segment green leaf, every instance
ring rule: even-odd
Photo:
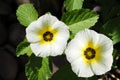
[[[29,80],[48,80],[49,76],[50,78],[51,72],[49,66],[49,59],[47,58],[43,58],[43,59],[39,57],[37,57],[33,55],[30,57],[30,58],[29,62],[26,64],[25,69],[26,75],[28,79]]]
[[[106,22],[103,26],[104,29],[103,29],[100,31],[106,34],[106,35],[110,37],[113,41],[113,44],[115,44],[119,42],[120,42],[120,17],[119,17],[112,19]]]
[[[21,24],[27,27],[30,23],[38,19],[38,13],[32,4],[28,3],[27,3],[20,5],[18,8],[16,13],[17,17],[17,18]]]
[[[71,11],[77,9],[81,9],[83,4],[83,1],[85,0],[65,0],[64,4],[65,6],[67,11]]]
[[[32,54],[32,51],[30,47],[30,43],[28,42],[27,41],[26,39],[20,43],[17,47],[16,52],[18,58],[20,55],[24,55],[25,54],[29,56]]]
[[[114,63],[113,61],[112,68],[114,69],[118,68],[117,64],[117,60],[116,57],[118,57],[118,50],[114,48],[113,52],[112,56],[113,54]]]
[[[42,61],[42,66],[39,71],[38,78],[38,80],[48,80],[49,76],[50,78],[51,72],[51,71],[49,67],[49,59],[47,58],[43,58]]]
[[[62,21],[66,23],[69,27],[71,32],[74,34],[78,33],[77,32],[86,28],[90,28],[91,27],[96,23],[98,18],[99,18],[98,14],[90,10],[86,9],[82,9],[80,10],[76,10],[65,13],[62,17]]]
[[[78,77],[72,70],[70,64],[67,64],[63,66],[55,73],[54,73],[50,80],[97,80],[97,77],[95,76],[88,78],[87,79]]]

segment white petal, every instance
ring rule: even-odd
[[[58,32],[57,38],[61,39],[62,40],[63,39],[68,40],[69,36],[70,35],[69,30],[67,25],[60,21],[58,21],[51,26],[52,28],[57,30]]]
[[[58,33],[56,39],[52,45],[51,43],[51,47],[53,48],[51,48],[53,53],[52,56],[56,56],[58,53],[58,55],[62,54],[65,48],[66,48],[68,37],[69,39],[69,31],[67,31],[69,30],[65,31],[64,28],[62,32],[58,31]]]
[[[54,28],[56,28],[60,30],[65,29],[69,30],[68,29],[69,27],[64,23],[61,21],[57,21],[53,24],[52,25],[51,27]]]
[[[106,56],[103,55],[103,56],[99,62],[95,62],[91,63],[91,67],[94,73],[94,74],[99,75],[101,75],[105,73],[110,70],[111,70],[112,62],[113,64],[113,59],[112,55]]]
[[[42,26],[51,26],[56,22],[59,20],[54,16],[53,17],[50,13],[46,13],[46,14],[42,16],[37,20],[40,22],[42,22]]]
[[[79,39],[82,44],[83,42],[83,45],[87,44],[85,43],[89,41],[95,43],[93,44],[97,44],[99,38],[98,33],[97,34],[94,30],[86,29],[82,31],[81,31],[76,34],[75,38]]]
[[[42,45],[38,42],[36,43],[31,43],[30,46],[33,52],[36,56],[44,57],[49,56],[51,52],[50,47],[50,45]]]
[[[66,47],[67,41],[69,38],[69,34],[70,36],[68,28],[63,22],[59,21],[58,21],[50,27],[52,27],[52,28],[57,30],[57,32],[58,30],[57,35],[53,44],[51,44],[52,49],[51,47],[52,51],[51,56],[55,56],[58,55],[56,54],[61,55]]]
[[[79,51],[83,48],[80,46],[79,40],[75,39],[73,39],[68,45],[65,51],[67,59],[70,63],[80,57],[80,53],[83,53]]]
[[[40,41],[40,40],[38,36],[38,32],[39,32],[41,27],[40,26],[38,23],[38,21],[35,21],[31,23],[26,29],[26,37],[29,42],[35,42]]]
[[[94,75],[91,69],[90,65],[86,64],[85,63],[82,58],[78,58],[73,62],[71,64],[73,72],[75,72],[78,76],[79,77],[90,77]]]
[[[59,42],[52,44],[51,47],[51,51],[50,56],[55,56],[63,54],[65,48],[67,43],[63,42],[65,43]]]
[[[112,55],[113,49],[113,47],[112,40],[105,36],[106,35],[100,34],[99,35],[99,40],[97,44],[98,45],[100,46],[101,50],[101,55]]]

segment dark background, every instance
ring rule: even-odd
[[[17,20],[16,15],[16,10],[19,4],[23,2],[19,1],[18,3],[18,0],[0,0],[0,80],[26,80],[26,76],[25,78],[24,73],[25,75],[24,70],[24,65],[27,61],[27,57],[23,56],[22,56],[18,58],[16,56],[16,47],[20,41],[22,41],[25,35],[25,28],[21,26]]]

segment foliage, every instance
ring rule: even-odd
[[[27,4],[23,4],[18,7],[16,14],[18,19],[20,23],[26,27],[33,21],[37,19],[38,19],[38,14],[36,10],[32,4],[26,3]]]
[[[29,56],[32,54],[32,51],[30,47],[30,43],[28,42],[27,42],[26,38],[23,42],[19,43],[18,47],[17,45],[16,53],[19,58],[20,55],[24,55],[25,54]]]
[[[31,55],[30,58],[29,62],[26,64],[26,69],[25,67],[26,75],[28,78],[28,80],[48,80],[48,79],[50,76],[51,72],[49,66],[49,58],[43,58],[43,59],[39,57],[37,57],[33,55]]]
[[[77,9],[81,9],[83,4],[83,1],[85,0],[65,0],[65,2],[64,3],[67,11],[71,11]]]
[[[91,27],[97,22],[98,16],[96,13],[90,10],[86,9],[81,9],[79,10],[75,10],[68,12],[65,13],[62,17],[62,21],[66,23],[69,27],[71,32],[73,33],[71,34],[76,34],[77,32],[86,28],[90,28]]]
[[[116,17],[118,18],[111,19],[106,22],[103,26],[104,30],[103,28],[103,33],[104,31],[106,35],[110,36],[113,41],[114,44],[118,43],[119,41],[120,43],[120,28],[119,30],[120,26],[120,17]]]

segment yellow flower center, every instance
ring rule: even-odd
[[[95,45],[94,43],[89,41],[82,50],[82,54],[81,55],[86,64],[89,64],[93,62],[98,62],[100,60],[101,56],[101,49],[99,45]]]
[[[46,26],[42,29],[39,31],[38,35],[40,39],[40,43],[45,44],[51,44],[55,41],[58,31],[57,29],[54,29],[50,26],[48,25]]]

